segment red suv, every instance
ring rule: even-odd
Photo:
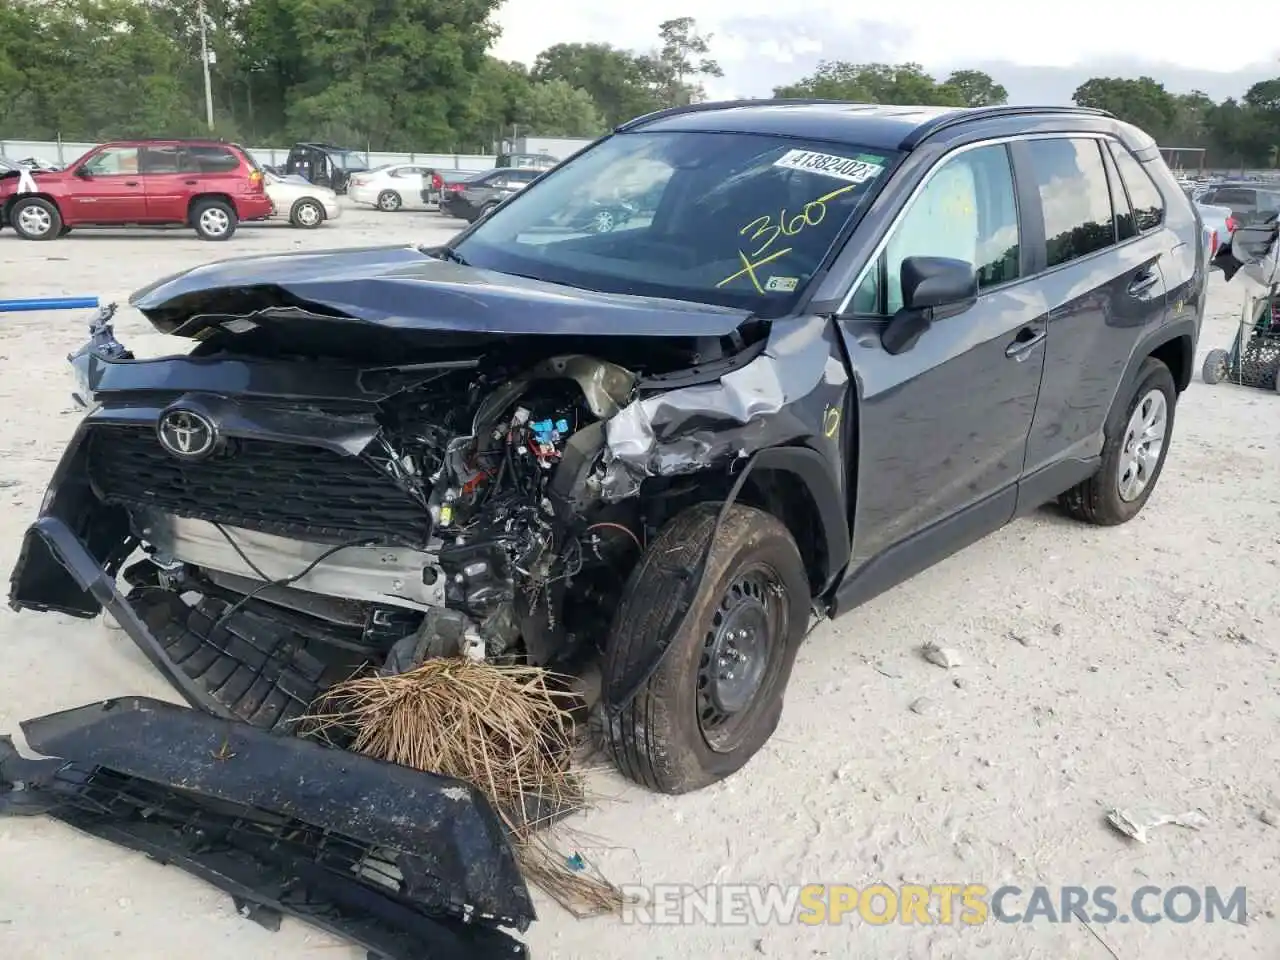
[[[98,146],[60,172],[0,173],[0,225],[11,224],[19,235],[30,240],[52,240],[79,226],[164,225],[183,224],[192,226],[204,240],[226,240],[233,235],[240,220],[266,219],[274,210],[265,190],[263,173],[249,154],[238,146],[214,140],[149,140],[116,142]]]

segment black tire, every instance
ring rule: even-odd
[[[770,737],[777,725],[797,649],[808,627],[809,585],[802,558],[789,531],[775,516],[749,506],[733,505],[716,535],[706,569],[684,626],[656,670],[632,702],[616,715],[605,714],[604,748],[624,776],[654,791],[678,795],[710,785],[740,770]],[[603,666],[604,689],[636,676],[650,660],[675,614],[689,572],[694,570],[713,531],[719,506],[707,504],[688,509],[666,524],[630,576],[607,640]],[[714,651],[735,649],[717,646],[753,619],[763,646],[741,663],[746,676],[756,678],[735,713],[713,697],[726,675],[709,680]]]
[[[210,199],[197,202],[192,208],[191,221],[197,235],[202,240],[219,242],[228,240],[235,234],[238,224],[238,218],[234,209],[225,201]]]
[[[390,190],[386,190],[379,194],[376,204],[378,209],[384,212],[394,212],[399,211],[402,205],[402,199],[397,192]]]
[[[60,212],[54,203],[41,197],[28,197],[15,202],[9,211],[8,219],[17,234],[25,239],[33,241],[50,241],[58,238],[63,228]],[[23,212],[27,212],[27,223],[24,224]],[[32,227],[37,223],[40,227],[39,231]]]
[[[1101,467],[1094,476],[1062,494],[1059,501],[1064,510],[1075,519],[1101,526],[1117,525],[1128,521],[1140,512],[1157,485],[1171,442],[1175,418],[1177,392],[1170,369],[1161,361],[1148,357],[1139,369],[1134,389],[1126,396],[1118,397],[1106,425]],[[1139,493],[1128,501],[1122,497],[1120,487],[1122,472],[1127,457],[1125,446],[1133,440],[1128,435],[1130,421],[1140,403],[1144,403],[1154,390],[1163,395],[1165,410],[1163,442],[1154,466]]]
[[[323,206],[317,201],[311,198],[305,197],[295,202],[291,209],[289,219],[292,226],[301,229],[315,229],[321,226],[326,218]]]
[[[487,218],[500,204],[495,202],[487,204],[481,208],[478,214],[473,222]]]
[[[1229,371],[1228,367],[1229,355],[1228,351],[1221,349],[1210,350],[1202,367],[1202,380],[1207,384],[1213,385],[1221,382],[1227,378]]]

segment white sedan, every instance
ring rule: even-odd
[[[413,164],[394,164],[352,174],[348,184],[347,196],[355,203],[374,207],[381,211],[392,212],[407,208],[428,209],[422,198],[425,183],[434,171],[429,167]]]
[[[337,219],[341,214],[341,208],[336,193],[329,188],[311,183],[296,175],[281,176],[265,171],[264,178],[266,191],[275,209],[273,219],[287,219],[292,226],[302,229],[316,229],[326,221]]]

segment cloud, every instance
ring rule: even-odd
[[[910,37],[910,31],[897,25],[865,21],[837,23],[819,19],[810,22],[794,17],[782,18],[762,16],[732,17],[720,22],[714,32],[712,51],[724,70],[726,77],[707,83],[708,91],[715,96],[770,96],[774,87],[791,83],[813,72],[821,60],[841,59],[856,62],[894,61]]]

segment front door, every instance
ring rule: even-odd
[[[91,155],[77,168],[75,185],[68,198],[71,216],[64,218],[70,223],[126,224],[144,222],[146,218],[146,197],[139,166],[139,151],[137,147],[107,146]]]
[[[1009,152],[1003,143],[961,150],[940,161],[893,227],[881,254],[864,275],[840,326],[861,391],[856,470],[857,480],[851,576],[882,552],[915,536],[932,545],[935,558],[960,539],[971,540],[1011,519],[1043,372],[1046,304],[1028,277],[1030,258],[1024,246]],[[914,256],[950,257],[973,263],[979,284],[978,302],[962,313],[936,321],[910,349],[893,356],[882,347],[879,334],[902,305],[900,270],[903,259]]]

